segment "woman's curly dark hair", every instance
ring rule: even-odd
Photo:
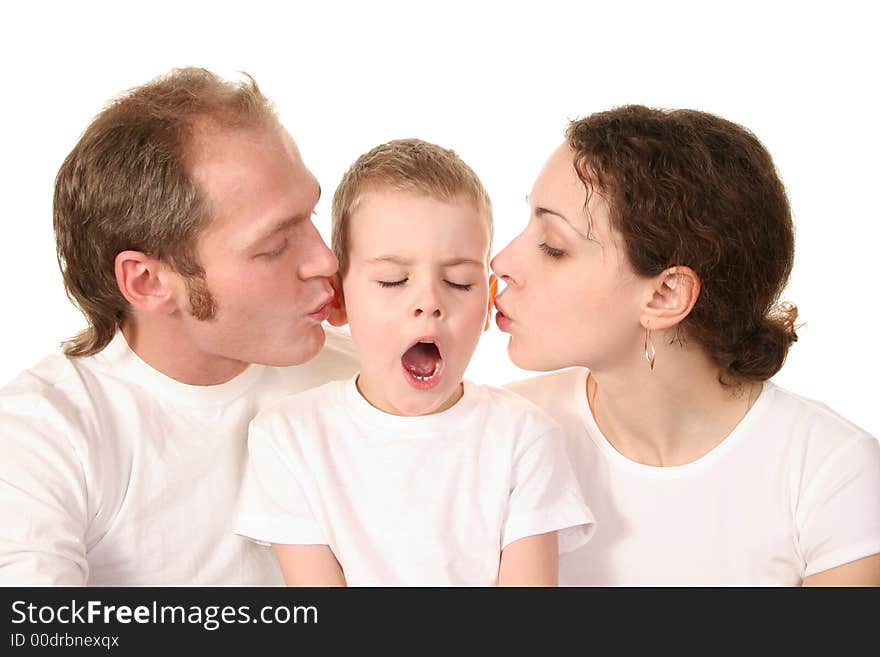
[[[748,129],[717,116],[693,110],[661,110],[630,104],[573,121],[566,131],[566,140],[575,153],[575,167],[589,194],[595,187],[609,199],[612,226],[622,235],[629,260],[638,274],[652,277],[673,266],[690,266],[701,279],[701,291],[694,308],[682,326],[686,338],[699,341],[722,370],[721,382],[764,381],[781,369],[789,348],[795,339],[796,306],[777,302],[791,272],[794,252],[794,230],[787,196],[768,151]]]

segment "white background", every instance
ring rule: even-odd
[[[827,404],[877,436],[880,431],[880,404],[876,398],[880,345],[877,281],[878,108],[875,102],[879,56],[872,3],[682,2],[461,2],[450,0],[427,2],[86,2],[4,3],[0,16],[0,53],[2,57],[2,236],[0,248],[3,312],[0,327],[0,385],[37,361],[85,324],[65,296],[55,258],[51,222],[53,176],[85,126],[111,96],[177,66],[200,65],[230,77],[247,70],[275,102],[309,166],[325,188],[316,223],[329,239],[329,200],[343,172],[362,151],[393,138],[418,137],[455,149],[481,176],[496,206],[496,251],[522,228],[528,216],[524,199],[539,168],[561,139],[567,120],[631,101],[658,107],[689,107],[719,114],[749,127],[770,149],[789,192],[798,230],[794,273],[784,297],[798,304],[805,324],[777,383]],[[467,376],[483,382],[500,383],[527,375],[506,360],[504,336],[493,326],[478,349]]]

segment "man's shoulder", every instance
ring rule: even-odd
[[[288,392],[266,404],[255,416],[253,423],[257,427],[277,429],[281,426],[287,427],[309,425],[329,419],[339,418],[341,409],[345,407],[344,390],[351,376],[344,379],[336,379],[322,382],[313,386]]]
[[[284,380],[284,389],[290,394],[320,386],[327,382],[348,379],[358,371],[358,356],[353,342],[348,332],[334,327],[325,326],[325,344],[316,356],[304,364],[270,369]]]
[[[0,415],[20,410],[35,411],[44,404],[49,405],[73,401],[79,398],[83,392],[82,380],[76,362],[60,353],[56,353],[45,357],[34,365],[20,373],[0,389]]]
[[[352,367],[357,367],[358,355],[353,341],[349,332],[337,327],[325,326],[325,343],[315,360],[317,363],[337,367],[344,367],[349,370],[348,375],[353,374]]]
[[[80,440],[94,432],[97,412],[87,384],[89,377],[83,370],[86,359],[71,359],[59,353],[50,355],[21,373],[0,389],[0,438],[7,455],[13,444],[34,446],[36,441],[43,445],[51,445],[66,450],[72,447],[78,450],[82,445]]]

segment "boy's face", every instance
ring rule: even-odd
[[[423,415],[448,409],[461,397],[464,372],[487,322],[489,298],[487,259],[490,239],[487,221],[471,203],[465,200],[448,203],[424,196],[393,190],[368,192],[351,217],[348,229],[349,265],[343,280],[344,302],[351,333],[360,355],[362,370],[357,384],[364,397],[379,410],[398,415]]]

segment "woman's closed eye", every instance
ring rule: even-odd
[[[553,247],[544,242],[538,244],[538,248],[544,253],[548,256],[554,258],[559,258],[565,255],[565,251]]]

